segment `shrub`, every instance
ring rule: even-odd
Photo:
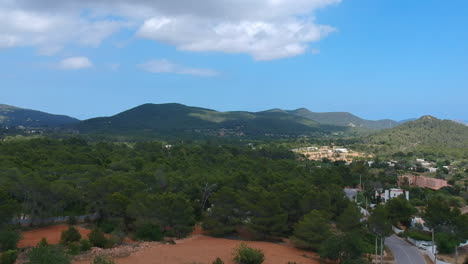
[[[454,252],[455,251],[455,247],[458,245],[457,240],[455,236],[447,233],[437,233],[435,238],[436,246],[437,244],[437,249],[440,253],[445,254],[450,254]]]
[[[16,246],[21,237],[21,235],[14,227],[10,226],[5,226],[0,229],[0,251],[14,250],[17,248]]]
[[[71,261],[68,255],[61,248],[57,246],[49,245],[46,243],[41,243],[46,240],[43,239],[38,245],[38,246],[34,248],[27,254],[28,260],[26,264],[70,264]]]
[[[108,247],[108,241],[105,236],[103,232],[100,229],[96,227],[97,228],[94,228],[88,236],[90,242],[92,246],[96,247],[105,248],[107,245]]]
[[[68,230],[66,230],[62,231],[61,238],[61,243],[66,244],[73,242],[77,242],[80,241],[81,237],[81,235],[77,229],[75,227],[71,226],[70,226]]]
[[[71,242],[73,243],[69,243],[67,247],[68,251],[67,249],[68,254],[73,255],[77,255],[79,254],[81,250],[81,246],[79,242]]]
[[[163,234],[161,229],[159,225],[153,223],[147,222],[138,225],[137,224],[135,236],[137,240],[152,241],[161,241],[163,238]]]
[[[98,225],[99,227],[103,232],[108,234],[112,232],[117,229],[120,225],[120,220],[109,220],[108,219],[100,221]]]
[[[14,264],[17,258],[18,254],[17,250],[9,250],[1,254],[0,260],[0,264]]]
[[[115,264],[115,262],[110,258],[106,256],[102,256],[102,255],[100,256],[96,256],[93,260],[92,264]]]
[[[81,246],[80,250],[82,251],[86,251],[90,250],[92,246],[90,241],[86,239],[82,239],[80,242],[80,246]]]
[[[224,264],[224,263],[219,257],[217,258],[216,258],[215,262],[214,260],[212,264]]]
[[[428,232],[413,229],[409,229],[404,232],[405,236],[412,238],[416,240],[421,240],[428,241],[432,240],[431,234]]]
[[[265,259],[264,254],[262,250],[249,247],[244,243],[241,243],[239,246],[234,249],[233,254],[233,259],[235,263],[240,264],[259,264],[263,263]]]

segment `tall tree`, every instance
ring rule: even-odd
[[[315,250],[319,250],[320,246],[331,234],[330,227],[327,219],[322,212],[313,209],[310,213],[306,214],[302,220],[296,224],[294,230],[293,235],[291,239],[296,246],[300,248]]]

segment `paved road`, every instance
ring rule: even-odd
[[[407,242],[401,238],[395,235],[393,235],[385,239],[385,245],[389,247],[393,254],[395,259],[396,264],[427,264],[424,258],[420,252],[416,247],[411,245]]]

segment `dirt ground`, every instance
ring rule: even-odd
[[[232,250],[242,241],[210,237],[202,235],[195,235],[194,237],[176,241],[176,245],[155,243],[138,251],[127,257],[115,259],[117,264],[211,264],[218,256],[227,264],[233,264],[232,257]],[[289,262],[295,262],[298,264],[316,264],[320,263],[316,254],[286,246],[267,242],[250,242],[246,242],[249,246],[263,250],[266,257],[265,263],[272,264],[286,264]],[[92,261],[82,261],[80,262],[75,262],[75,264],[88,264]]]
[[[23,237],[18,244],[18,248],[34,247],[40,242],[42,238],[46,238],[49,244],[58,244],[60,241],[62,231],[67,230],[69,226],[65,225],[57,225],[55,226],[50,226],[22,232]],[[86,238],[91,231],[87,229],[79,227],[76,227],[82,236],[82,237]]]

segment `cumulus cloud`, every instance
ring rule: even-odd
[[[145,63],[139,65],[140,68],[146,71],[154,73],[169,73],[178,74],[191,75],[205,77],[210,77],[215,76],[219,74],[218,72],[210,69],[188,67],[174,63],[165,59],[161,59],[159,60],[152,60]]]
[[[86,57],[71,57],[63,60],[59,63],[58,68],[65,70],[78,70],[92,67],[93,65],[91,61]]]
[[[270,60],[299,55],[307,51],[311,43],[317,42],[335,30],[332,26],[319,24],[315,19],[314,13],[317,9],[341,2],[341,0],[207,0],[200,1],[186,0],[53,0],[0,0],[0,48],[30,45],[40,47],[44,54],[53,54],[60,47],[73,42],[85,45],[96,46],[111,35],[125,27],[133,29],[138,37],[149,39],[175,46],[180,50],[196,52],[208,51],[249,54],[257,60]]]

